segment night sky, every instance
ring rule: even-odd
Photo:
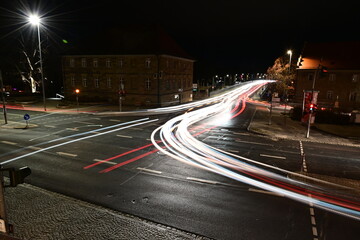
[[[24,23],[19,14],[26,14],[25,9],[31,9],[40,13],[46,20],[47,31],[50,35],[53,46],[61,48],[61,40],[66,39],[70,44],[75,41],[107,28],[118,25],[135,24],[156,24],[162,26],[178,43],[183,49],[197,61],[195,66],[203,73],[220,73],[265,72],[268,67],[272,65],[276,58],[285,54],[288,49],[292,49],[295,57],[300,51],[305,41],[349,41],[360,40],[360,4],[353,1],[296,1],[292,0],[280,1],[206,0],[154,0],[146,1],[134,0],[122,1],[64,0],[28,1],[2,0],[0,4],[0,38],[1,48],[9,50],[21,31],[29,31],[29,26],[18,30]]]

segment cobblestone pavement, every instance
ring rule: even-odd
[[[22,184],[12,188],[6,188],[5,195],[5,199],[8,222],[14,226],[14,234],[10,235],[23,240],[31,239],[42,240],[54,239],[55,240],[68,240],[72,239],[77,240],[93,240],[144,239],[178,239],[182,240],[195,239],[209,239],[204,237],[145,220],[137,217],[118,212],[55,193],[27,184]],[[0,239],[8,239],[3,236],[0,235]]]

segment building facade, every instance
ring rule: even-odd
[[[80,90],[81,101],[106,101],[114,103],[118,102],[121,96],[123,105],[146,106],[152,107],[159,106],[167,106],[192,101],[193,67],[194,60],[168,55],[67,55],[62,58],[64,86],[64,93],[67,98],[74,98],[75,88]]]
[[[295,83],[295,102],[302,103],[304,94],[304,91],[318,91],[318,108],[333,109],[348,112],[355,110],[360,110],[360,42],[334,42],[332,43],[307,43],[304,47],[302,54],[299,59]]]

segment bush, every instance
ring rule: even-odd
[[[302,107],[297,106],[291,109],[289,114],[290,114],[291,119],[295,120],[300,121],[302,117]]]

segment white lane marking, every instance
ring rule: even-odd
[[[218,182],[210,180],[195,178],[191,177],[187,177],[186,179],[192,181],[200,182],[203,183],[214,184],[218,184]]]
[[[235,150],[230,150],[232,149],[226,151],[234,153],[239,153],[239,151]]]
[[[78,131],[78,129],[76,128],[66,128],[66,130],[74,131]]]
[[[105,163],[113,165],[114,165],[118,164],[116,162],[106,161],[98,159],[94,159],[93,161]]]
[[[101,120],[101,118],[89,118],[92,119],[97,120]]]
[[[27,148],[34,150],[38,150],[42,149],[42,148],[34,146],[30,146]]]
[[[10,159],[7,160],[2,162],[3,165],[7,164],[26,157],[29,156],[51,149],[61,146],[76,142],[95,137],[126,129],[131,128],[131,127],[145,124],[149,123],[160,120],[158,119],[148,120],[144,122],[143,123],[144,119],[141,119],[132,121],[130,122],[134,123],[132,122],[137,122],[139,123],[136,123],[111,130],[104,132],[99,133],[95,135],[92,135],[83,137],[76,139],[71,140],[63,143],[58,144],[48,147],[42,149],[26,154]],[[92,133],[90,132],[92,131],[88,132],[86,133]],[[122,125],[124,124],[120,124],[118,125]],[[142,122],[138,122],[140,121],[142,121]]]
[[[134,138],[132,136],[120,135],[116,135],[116,136],[124,138]]]
[[[80,123],[84,124],[93,125],[94,123],[87,122],[79,121],[75,121],[76,123]]]
[[[138,170],[149,172],[151,173],[162,174],[162,172],[160,171],[150,169],[146,168],[137,167]]]
[[[264,154],[260,154],[260,156],[265,157],[271,158],[282,159],[286,159],[286,157],[280,156],[268,155]]]
[[[260,143],[256,142],[252,142],[239,140],[235,140],[235,142],[245,143],[250,144],[262,145],[267,146],[273,146],[273,144]]]
[[[2,143],[10,145],[17,145],[17,143],[8,141],[1,141]]]
[[[284,197],[284,195],[277,193],[263,190],[251,188],[247,189],[251,192],[254,192],[266,194],[280,197]]]
[[[53,128],[57,128],[55,126],[51,125],[44,125],[44,127]]]
[[[117,122],[121,122],[122,120],[115,119],[111,119],[108,121]]]
[[[312,226],[313,240],[318,240],[318,233],[316,223],[315,214],[312,201],[311,203],[310,201],[309,206],[310,214],[310,218]],[[307,168],[305,156],[304,150],[303,146],[302,141],[299,141],[300,149],[300,153],[302,160],[302,167],[304,172],[307,173]],[[307,194],[309,195],[307,196],[311,198],[311,194]]]
[[[55,152],[59,155],[73,157],[77,157],[78,155],[77,154],[73,154],[64,152]]]

